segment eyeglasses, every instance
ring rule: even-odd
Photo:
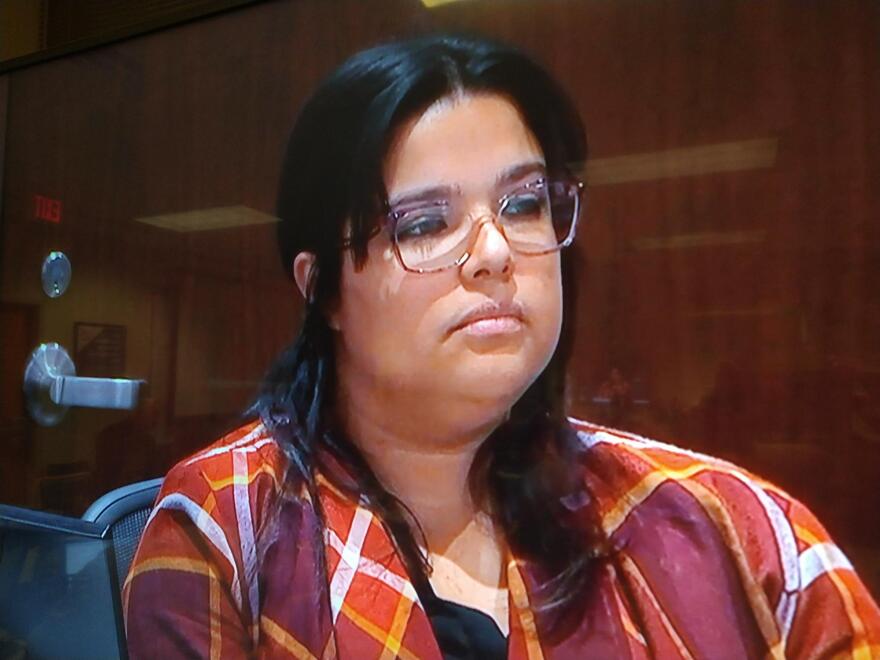
[[[469,258],[472,247],[483,223],[468,212],[462,194],[449,199],[442,199],[394,208],[388,214],[395,253],[404,269],[411,272],[428,273],[462,265]],[[560,250],[573,242],[580,209],[583,183],[571,180],[552,181],[540,178],[516,188],[500,197],[493,210],[494,221],[513,251],[525,255],[542,255]]]

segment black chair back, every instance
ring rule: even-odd
[[[120,487],[102,496],[91,505],[81,517],[85,520],[109,527],[109,534],[113,544],[118,583],[121,590],[150,513],[163,481],[162,477]]]

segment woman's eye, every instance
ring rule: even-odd
[[[508,198],[503,210],[503,214],[505,218],[514,219],[520,219],[533,218],[542,215],[545,207],[544,198],[537,194],[529,192],[515,195]]]
[[[412,239],[430,236],[434,236],[440,234],[446,230],[448,226],[445,215],[441,213],[433,212],[435,213],[421,213],[411,218],[405,218],[401,219],[397,227],[397,236],[398,240]]]

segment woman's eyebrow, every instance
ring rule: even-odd
[[[448,198],[458,190],[457,186],[445,185],[439,185],[422,188],[406,192],[389,200],[389,205],[393,207],[403,204],[411,204],[420,202],[433,201],[439,199]]]
[[[509,167],[500,172],[496,177],[496,185],[508,183],[521,179],[528,175],[535,174],[546,175],[546,164],[542,161],[530,161],[528,162],[520,163]]]
[[[437,185],[408,191],[389,199],[389,205],[393,207],[405,204],[409,204],[446,199],[461,191],[457,185]],[[521,179],[532,174],[545,175],[547,166],[541,161],[530,161],[509,166],[497,174],[495,178],[495,184],[500,185]]]

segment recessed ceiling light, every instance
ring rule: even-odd
[[[742,230],[738,231],[690,233],[686,234],[678,234],[667,236],[657,236],[641,237],[633,239],[632,244],[633,248],[640,251],[681,249],[688,248],[713,247],[762,243],[765,239],[765,232],[761,230]]]
[[[164,229],[184,233],[273,223],[277,221],[276,217],[245,206],[229,206],[195,210],[177,213],[135,218],[134,221]]]
[[[460,2],[464,0],[421,0],[422,4],[427,8],[433,8],[442,5],[451,4],[454,2]]]
[[[777,138],[763,138],[731,142],[720,143],[595,159],[587,163],[586,178],[590,186],[608,185],[629,182],[643,181],[772,167],[777,159]]]

